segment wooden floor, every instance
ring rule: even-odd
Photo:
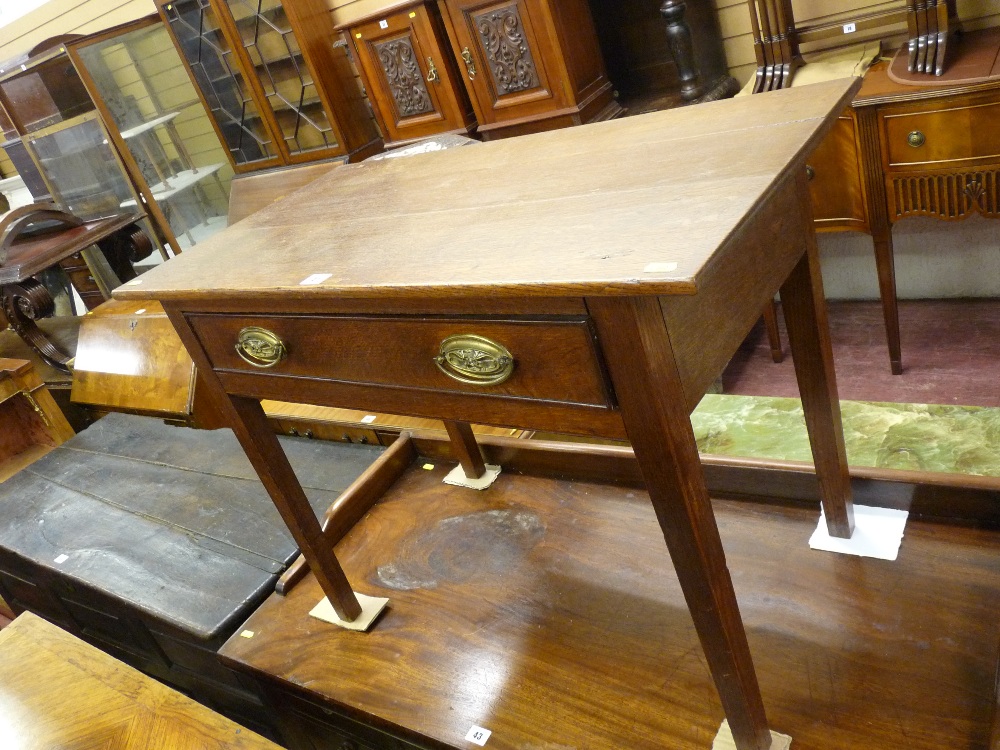
[[[286,598],[271,597],[245,627],[258,632],[254,639],[233,638],[224,650],[228,657],[325,696],[324,700],[373,712],[381,726],[409,727],[411,736],[460,747],[469,725],[491,728],[493,750],[534,747],[706,750],[724,717],[647,496],[635,489],[506,474],[484,494],[439,485],[448,465],[409,471],[336,549],[357,589],[391,599],[388,611],[364,638],[310,619],[306,613],[322,596],[311,575]],[[807,540],[817,524],[817,511],[716,500],[714,506],[771,725],[794,738],[794,750],[932,750],[985,747],[989,733],[1000,607],[1000,533],[911,521],[897,561],[887,562],[809,550]]]
[[[838,387],[842,399],[853,400],[1000,407],[1000,390],[997,386],[997,373],[1000,360],[1000,300],[989,299],[957,300],[900,301],[900,321],[903,373],[897,377],[890,374],[884,327],[879,302],[829,302],[830,325]],[[773,364],[762,325],[758,325],[731,362],[723,376],[724,392],[739,395],[798,396],[783,320],[779,314],[785,357],[783,364]]]

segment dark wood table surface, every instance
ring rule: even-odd
[[[350,585],[263,415],[260,398],[630,439],[739,750],[768,748],[771,735],[688,417],[774,294],[780,290],[830,532],[847,537],[853,526],[848,477],[804,162],[858,86],[855,80],[843,80],[369,165],[345,166],[116,291],[123,298],[160,300],[337,612],[350,620],[360,611]],[[465,347],[473,360],[506,361],[501,351],[509,350],[514,368],[505,381],[488,385],[456,379],[438,365],[452,339],[475,334],[493,343]]]

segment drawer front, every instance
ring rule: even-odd
[[[849,227],[863,230],[868,226],[860,158],[858,153],[856,128],[851,115],[842,115],[835,123],[833,128],[808,159],[807,168],[814,218],[818,228]]]
[[[880,113],[885,140],[888,168],[926,167],[956,169],[1000,159],[1000,129],[996,124],[1000,119],[1000,102],[988,102],[976,101],[950,106],[946,104],[923,105],[921,111],[906,111],[902,109],[887,109]]]
[[[187,317],[216,371],[252,374],[264,378],[275,376],[456,394],[466,394],[611,408],[612,402],[591,327],[587,319],[521,320],[410,318],[351,316],[261,316],[192,314]],[[261,367],[244,360],[237,350],[237,338],[247,329],[264,329],[279,339],[285,355],[273,366]],[[503,382],[486,382],[495,365],[509,353],[514,365]],[[444,342],[450,350],[445,360],[440,359]]]

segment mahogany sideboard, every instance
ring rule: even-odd
[[[805,160],[857,89],[857,80],[839,81],[538,134],[406,159],[344,167],[209,239],[201,252],[181,255],[115,291],[123,300],[160,300],[190,353],[336,612],[347,621],[361,613],[347,572],[343,570],[260,406],[260,399],[275,399],[614,438],[631,442],[738,749],[763,750],[772,743],[764,708],[688,416],[758,318],[761,308],[780,288],[829,531],[847,537],[853,531],[853,514],[831,352],[806,183]],[[543,727],[531,727],[523,741],[551,742]],[[517,182],[501,179],[513,169],[520,173]]]
[[[909,216],[927,216],[950,221],[961,220],[975,213],[990,217],[1000,216],[998,182],[1000,171],[1000,135],[995,123],[1000,115],[1000,78],[962,84],[944,82],[931,75],[923,86],[898,83],[889,76],[890,62],[877,62],[865,75],[863,85],[850,106],[840,117],[834,132],[810,158],[810,186],[818,231],[854,230],[872,234],[892,373],[901,374],[902,366],[892,234],[893,224]],[[966,56],[975,56],[1000,43],[1000,28],[967,33],[957,47],[952,67],[961,68]]]

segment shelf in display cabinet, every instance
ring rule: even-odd
[[[172,176],[165,182],[160,182],[150,186],[154,198],[158,201],[166,201],[208,177],[212,176],[222,168],[222,162],[210,165],[181,171]],[[121,208],[135,207],[136,202],[133,198],[120,203]]]

